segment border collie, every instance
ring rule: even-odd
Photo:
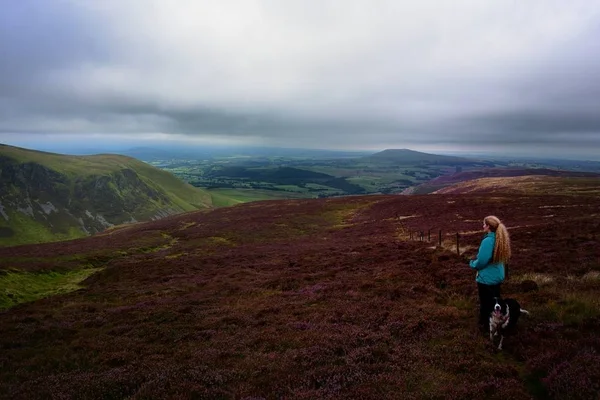
[[[504,338],[504,334],[513,331],[521,314],[530,314],[527,310],[521,308],[520,304],[515,299],[509,298],[503,299],[496,297],[493,311],[492,311],[489,319],[490,335],[490,339],[493,344],[494,337],[500,334],[500,342],[498,346],[498,350],[502,350],[502,346]]]

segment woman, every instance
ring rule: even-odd
[[[505,278],[505,268],[504,264],[508,262],[511,256],[510,238],[507,230],[504,224],[495,216],[487,216],[483,221],[483,229],[485,235],[482,241],[476,258],[470,261],[470,267],[477,270],[476,280],[478,288],[480,305],[479,324],[482,330],[487,331],[489,324],[489,317],[495,303],[494,297],[500,297],[500,287]]]

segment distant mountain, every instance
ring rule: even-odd
[[[438,155],[420,152],[407,149],[388,149],[362,158],[365,160],[376,163],[393,163],[405,165],[432,164],[445,164],[449,165],[470,164],[476,162],[475,160],[459,157],[452,156]]]
[[[0,246],[51,241],[80,237],[99,232],[117,224],[158,219],[172,214],[212,207],[211,198],[208,193],[183,182],[167,172],[130,157],[109,154],[86,156],[72,156],[29,150],[0,144]]]

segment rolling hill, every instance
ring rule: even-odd
[[[488,193],[493,194],[500,193],[505,194],[509,193],[520,194],[550,194],[583,195],[596,196],[600,195],[600,175],[593,177],[572,176],[566,177],[560,177],[544,175],[526,175],[522,176],[486,178],[474,179],[450,185],[434,192],[440,194]]]
[[[346,398],[377,399],[595,399],[600,378],[600,305],[597,294],[600,289],[600,197],[566,192],[567,186],[553,194],[442,194],[406,196],[380,195],[324,199],[267,201],[182,214],[155,221],[121,226],[100,235],[66,242],[0,248],[0,376],[0,397],[33,399],[62,398],[146,399],[153,398],[263,399],[323,399]],[[516,298],[532,314],[520,320],[517,335],[506,338],[503,352],[495,352],[488,338],[476,329],[477,295],[474,272],[466,264],[481,240],[481,218],[492,213],[501,217],[509,229],[514,250],[503,295]],[[415,240],[417,232],[425,232],[424,241]]]
[[[552,193],[552,187],[564,192],[586,190],[597,185],[600,178],[600,173],[562,170],[543,168],[486,168],[465,171],[438,177],[411,189],[411,194],[444,193],[466,193],[470,191],[480,191],[519,192],[523,192],[527,186],[524,182],[533,182],[531,186],[535,192],[544,188]],[[574,185],[568,185],[569,180],[574,180]]]
[[[387,149],[382,151],[362,158],[363,160],[375,163],[392,163],[402,165],[436,164],[453,165],[467,165],[474,164],[479,162],[475,160],[460,157],[440,155],[425,153],[407,149]]]
[[[30,150],[0,144],[0,245],[9,245],[60,240],[81,237],[96,233],[118,224],[156,219],[182,212],[211,207],[211,197],[204,191],[184,183],[169,173],[129,157],[108,154],[85,156],[70,156]]]

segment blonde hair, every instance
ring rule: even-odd
[[[488,225],[490,229],[490,231],[495,232],[495,240],[492,263],[496,263],[500,262],[507,263],[511,256],[510,238],[506,226],[495,216],[488,216],[484,218],[484,223]]]

